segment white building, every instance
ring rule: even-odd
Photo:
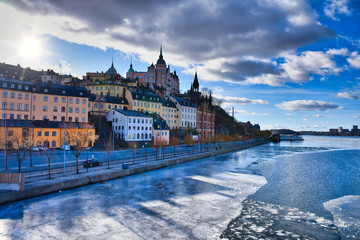
[[[162,117],[158,115],[155,119],[154,117],[153,126],[153,132],[154,144],[157,145],[161,145],[166,144],[164,145],[169,145],[170,133],[170,129],[166,122]]]
[[[178,123],[178,127],[181,128],[191,127],[192,128],[196,128],[196,124],[197,108],[195,104],[191,101],[180,97],[174,96],[170,96],[170,100],[174,102],[178,110],[179,119]]]
[[[112,128],[117,138],[126,141],[151,141],[152,135],[152,131],[153,121],[152,116],[138,111],[128,110],[113,109],[108,111],[106,115],[107,121],[112,121]]]

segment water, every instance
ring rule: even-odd
[[[356,213],[346,210],[357,205],[359,171],[358,152],[350,149],[360,149],[360,138],[309,137],[305,137],[305,142],[291,143],[269,144],[237,152],[167,168],[54,194],[0,206],[0,239],[184,239],[208,239],[227,238],[234,239],[269,238],[338,239],[339,231],[347,238],[357,237]],[[339,156],[344,158],[341,162],[337,160]]]

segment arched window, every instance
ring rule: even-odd
[[[141,136],[141,139],[144,139],[144,134],[142,132]]]
[[[138,132],[137,134],[137,138],[138,140],[140,136]]]
[[[48,149],[50,145],[49,141],[45,141],[44,144]]]
[[[54,139],[51,143],[51,147],[54,148],[56,147],[56,141]]]
[[[148,139],[148,136],[146,132],[145,135],[145,139]]]

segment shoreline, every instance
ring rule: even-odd
[[[201,159],[223,154],[262,145],[271,142],[268,140],[262,141],[243,146],[227,149],[219,150],[212,152],[204,153],[183,157],[178,157],[165,160],[161,160],[140,164],[136,166],[132,166],[128,169],[122,169],[120,163],[118,167],[114,167],[110,169],[103,169],[97,172],[93,172],[80,174],[76,174],[69,176],[46,180],[49,182],[43,183],[36,182],[23,191],[12,191],[0,193],[0,205],[14,202],[36,197],[54,193],[72,189],[110,180],[145,172],[176,165]],[[45,180],[39,180],[43,182]]]

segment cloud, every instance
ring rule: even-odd
[[[358,99],[358,96],[354,95],[349,94],[351,93],[343,92],[339,92],[337,95],[337,97],[351,99]]]
[[[324,117],[324,115],[316,114],[312,115],[312,116],[317,118]]]
[[[284,110],[291,111],[321,111],[335,109],[339,109],[343,108],[333,103],[325,102],[321,101],[307,100],[295,100],[293,101],[283,102],[274,106]]]
[[[236,105],[253,104],[267,104],[270,102],[260,99],[250,99],[242,97],[237,97],[223,96],[218,94],[214,94],[214,96],[215,98],[223,100],[225,105],[226,103],[227,105],[231,104]]]
[[[348,56],[349,54],[349,50],[345,48],[340,48],[342,49],[330,49],[325,52],[328,54],[333,55]]]
[[[330,18],[337,21],[340,20],[334,15],[339,14],[351,15],[351,11],[347,8],[348,0],[328,0],[325,6],[324,11],[325,15]]]
[[[355,119],[360,118],[360,116],[353,116],[353,118],[357,118]]]
[[[293,1],[265,1],[261,0],[227,1],[193,0],[176,1],[170,0],[165,2],[153,0],[125,1],[109,0],[103,5],[94,0],[85,1],[59,0],[52,1],[42,0],[27,1],[26,0],[1,2],[0,19],[4,22],[10,19],[16,19],[16,25],[25,25],[29,27],[37,34],[49,34],[71,42],[97,47],[102,49],[113,48],[126,53],[134,53],[143,61],[151,63],[157,55],[160,42],[164,47],[164,57],[168,63],[188,69],[195,63],[203,64],[203,80],[225,80],[235,82],[243,81],[247,77],[262,74],[281,74],[270,61],[261,60],[276,58],[297,49],[302,46],[313,43],[321,39],[336,36],[333,31],[319,23],[317,14],[305,0]],[[17,28],[5,28],[4,36],[11,29]],[[2,17],[8,12],[9,17]]]
[[[252,77],[247,77],[245,82],[252,84],[264,84],[272,86],[281,86],[288,82],[297,83],[299,84],[305,82],[313,80],[313,75],[319,75],[323,76],[330,75],[336,75],[343,69],[336,67],[336,62],[332,60],[334,54],[343,54],[345,50],[329,50],[328,52],[316,51],[306,51],[301,53],[297,55],[288,55],[284,58],[284,62],[279,65],[276,73],[263,74],[258,76]]]
[[[235,114],[249,116],[266,116],[269,114],[267,113],[262,113],[248,112],[244,110],[235,110]]]
[[[357,69],[360,69],[360,54],[359,56],[357,52],[353,52],[349,58],[347,58],[347,60],[351,66]]]
[[[290,113],[286,113],[287,116],[292,116],[296,114]]]
[[[214,88],[214,92],[216,92],[221,93],[219,92],[224,92],[224,89],[221,87],[217,86],[215,87]]]

